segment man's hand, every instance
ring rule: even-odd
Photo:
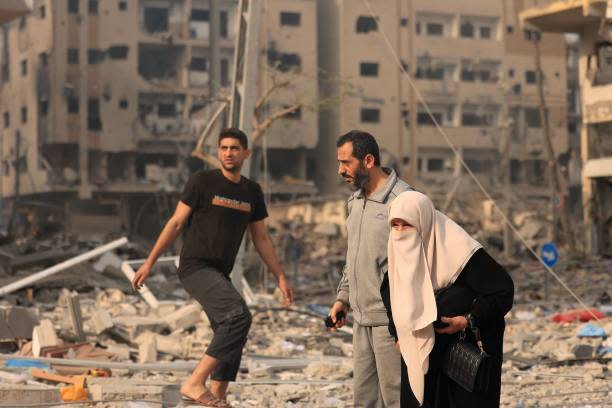
[[[138,290],[141,289],[144,284],[145,279],[148,277],[151,272],[151,266],[150,266],[146,263],[145,262],[138,270],[135,274],[133,279],[132,280],[132,286],[134,290]]]
[[[329,313],[336,327],[330,329],[330,331],[335,332],[337,328],[341,328],[345,324],[346,320],[346,316],[348,315],[349,307],[340,301],[336,301],[332,306]],[[337,319],[337,315],[340,311],[344,311],[344,317],[341,319]]]
[[[439,328],[435,329],[436,333],[441,334],[453,334],[463,330],[468,327],[467,319],[463,316],[458,316],[454,317],[441,317],[440,321],[449,325],[443,328]]]
[[[287,307],[293,304],[293,291],[291,287],[289,285],[284,274],[279,277],[278,282],[278,287],[281,292],[282,292],[283,296],[283,300],[282,307]]]

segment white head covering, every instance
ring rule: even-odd
[[[411,390],[422,405],[424,396],[424,377],[428,369],[428,357],[433,347],[435,337],[432,323],[437,319],[437,311],[434,290],[448,286],[456,280],[466,263],[481,245],[451,219],[435,209],[430,199],[424,194],[414,191],[402,192],[391,204],[389,212],[389,223],[394,219],[401,219],[414,227],[399,231],[391,228],[388,246],[390,296],[393,319],[398,335],[401,353],[408,368],[408,374]]]

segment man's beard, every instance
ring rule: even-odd
[[[229,167],[227,166],[222,162],[221,161],[221,166],[222,166],[224,170],[235,174],[240,173],[242,167],[235,164],[234,165]]]
[[[360,167],[355,174],[354,178],[353,179],[353,183],[350,184],[353,190],[360,190],[365,187],[365,186],[369,180],[369,174],[365,169],[365,167],[361,166]]]

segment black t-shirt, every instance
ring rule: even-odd
[[[261,187],[257,183],[242,176],[239,183],[235,183],[226,178],[220,170],[200,171],[192,175],[185,186],[181,201],[193,209],[186,228],[180,259],[179,273],[184,273],[193,266],[212,266],[229,276],[233,267],[245,230],[249,223],[261,220],[268,216]]]

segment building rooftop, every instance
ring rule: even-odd
[[[599,22],[605,15],[607,4],[606,0],[566,0],[564,1],[551,1],[546,6],[527,9],[519,14],[521,24],[527,27],[531,26],[545,32],[580,32],[584,26]]]

